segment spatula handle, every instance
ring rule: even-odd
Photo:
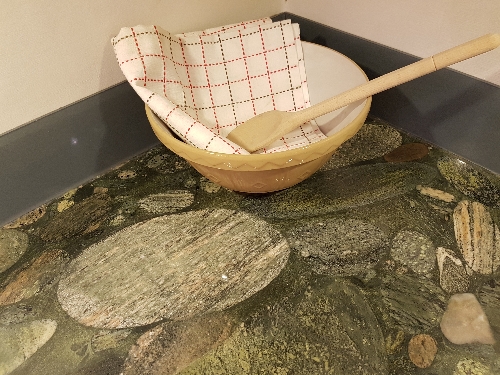
[[[347,105],[409,81],[453,64],[489,51],[500,45],[500,34],[488,34],[481,37],[439,53],[379,77],[359,86],[314,105],[301,111],[296,113],[300,118],[303,123]]]
[[[500,46],[500,34],[486,34],[486,35],[465,43],[432,56],[437,70],[478,55],[487,52]]]

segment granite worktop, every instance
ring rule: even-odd
[[[262,195],[234,193],[204,178],[185,161],[160,145],[99,177],[42,206],[0,229],[0,374],[439,374],[500,374],[500,274],[500,178],[486,170],[400,132],[377,119],[369,119],[357,135],[346,143],[321,170],[299,185],[280,192]]]

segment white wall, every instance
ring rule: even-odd
[[[441,50],[489,32],[500,32],[500,0],[320,0],[139,0],[120,1],[116,0],[69,0],[58,2],[46,0],[32,0],[14,1],[0,0],[0,134],[8,131],[121,82],[124,78],[115,60],[110,41],[122,26],[132,26],[138,24],[157,24],[174,33],[201,29],[214,26],[273,15],[285,10],[420,57],[426,57]],[[458,70],[500,86],[500,49],[455,66]]]
[[[113,53],[110,40],[122,26],[133,26],[139,24],[156,24],[171,32],[192,31],[277,14],[283,10],[283,0],[254,0],[250,1],[232,0],[128,0],[69,0],[63,1],[41,0],[7,1],[0,0],[0,134],[110,87],[124,80]]]
[[[446,49],[488,33],[500,33],[500,0],[375,0],[287,0],[284,10],[344,31],[420,57],[427,57]],[[454,65],[454,69],[500,86],[500,47],[486,54]]]

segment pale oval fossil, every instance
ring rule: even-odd
[[[498,227],[494,222],[486,207],[479,202],[461,201],[458,204],[453,213],[455,236],[460,249],[467,264],[473,271],[483,274],[491,274],[497,270],[500,265],[500,231]]]
[[[163,214],[176,212],[193,204],[194,200],[194,194],[185,190],[173,190],[163,193],[153,194],[139,200],[138,204],[141,209],[154,214]]]
[[[211,209],[158,217],[126,228],[84,250],[81,255],[71,262],[59,285],[58,298],[63,308],[71,316],[84,325],[105,328],[122,328],[149,324],[165,318],[183,320],[203,313],[223,310],[249,297],[264,287],[280,273],[288,258],[289,248],[285,239],[265,221],[244,213],[221,209]]]
[[[415,186],[419,192],[423,195],[439,200],[449,203],[455,201],[455,197],[451,194],[438,189],[433,188],[420,185]]]

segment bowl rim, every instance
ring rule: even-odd
[[[252,154],[248,155],[236,154],[230,154],[204,150],[190,145],[175,137],[169,127],[145,104],[146,115],[156,136],[164,145],[175,153],[189,161],[205,166],[219,169],[248,171],[257,170],[266,170],[287,167],[302,164],[318,158],[328,153],[332,153],[344,142],[353,136],[361,127],[368,114],[372,100],[371,96],[365,99],[365,104],[358,115],[348,124],[344,128],[322,140],[305,146],[289,150],[266,154]],[[337,53],[348,59],[361,71],[367,81],[366,73],[351,59],[340,53],[330,48],[318,45]]]
[[[321,141],[302,147],[280,152],[265,154],[253,154],[247,155],[222,153],[211,151],[203,150],[190,145],[176,138],[168,127],[152,112],[150,108],[146,105],[146,113],[149,121],[154,132],[160,141],[168,148],[175,153],[189,161],[209,167],[221,169],[256,170],[274,169],[292,166],[302,164],[318,158],[328,153],[332,153],[344,142],[356,134],[361,127],[368,114],[372,99],[371,97],[367,99],[362,110],[351,123],[336,133]],[[217,161],[213,160],[217,157]]]

